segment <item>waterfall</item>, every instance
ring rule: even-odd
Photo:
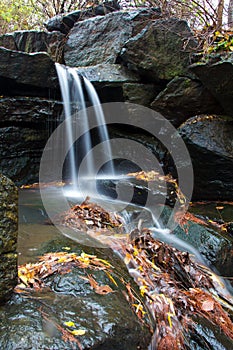
[[[92,83],[86,77],[80,77],[75,68],[67,67],[60,64],[56,63],[56,68],[59,80],[64,107],[64,111],[66,123],[66,142],[68,142],[69,148],[69,156],[68,161],[71,180],[73,190],[77,193],[80,189],[80,185],[83,189],[83,183],[85,183],[86,190],[91,191],[91,189],[95,184],[95,180],[99,170],[96,166],[95,156],[92,152],[94,146],[92,142],[91,131],[91,124],[92,126],[85,99],[86,94],[88,98],[88,102],[92,105],[96,121],[98,136],[98,141],[100,145],[103,144],[101,158],[101,164],[108,165],[104,167],[107,176],[114,176],[114,169],[112,159],[111,149],[108,132],[105,121],[104,115],[99,98]],[[76,135],[75,128],[79,128],[79,133],[82,137],[80,150],[75,150]],[[81,172],[77,165],[83,160],[79,158],[81,150],[83,151],[84,165]],[[83,121],[77,125],[73,119],[80,113]]]

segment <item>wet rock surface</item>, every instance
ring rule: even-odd
[[[200,116],[189,120],[179,128],[179,132],[186,144],[190,153],[194,170],[194,188],[193,199],[220,200],[232,200],[233,192],[233,176],[232,172],[233,166],[233,151],[231,139],[232,139],[233,124],[231,120],[225,120],[221,117],[211,116]]]
[[[226,232],[211,226],[207,220],[203,220],[199,222],[198,221],[199,216],[191,216],[187,215],[187,219],[185,219],[185,223],[176,226],[170,235],[156,234],[155,231],[155,236],[157,235],[159,239],[173,245],[178,249],[189,251],[189,247],[194,247],[200,254],[199,258],[197,255],[197,260],[200,259],[200,256],[204,258],[204,262],[216,271],[217,270],[220,275],[229,277],[233,276],[232,270],[233,258],[231,253],[233,246],[233,240],[231,236],[226,233]],[[165,227],[172,212],[170,207],[166,206],[162,212],[161,219]],[[195,251],[190,250],[190,254],[195,255]],[[191,246],[186,246],[185,243],[187,243]]]
[[[205,64],[201,62],[193,65],[190,68],[200,80],[203,84],[212,94],[220,104],[224,110],[226,114],[232,117],[233,115],[233,79],[233,56],[231,52],[227,57],[223,57],[216,62],[214,62],[214,59],[206,62]]]
[[[0,110],[0,168],[1,172],[8,176],[18,184],[38,182],[39,167],[41,155],[49,135],[57,125],[59,116],[62,108],[61,104],[57,101],[37,98],[29,98],[19,97],[15,98],[6,97],[1,99]]]
[[[33,291],[30,298],[23,294],[14,295],[10,302],[0,309],[1,319],[0,343],[2,348],[6,350],[21,349],[81,349],[93,349],[108,350],[123,349],[127,350],[146,349],[151,337],[147,329],[141,324],[128,303],[123,293],[124,287],[121,283],[119,273],[124,276],[127,272],[121,261],[114,256],[108,249],[99,250],[89,247],[80,246],[68,239],[62,238],[44,245],[43,252],[50,251],[61,251],[67,246],[73,251],[79,253],[83,251],[97,255],[104,259],[108,258],[109,262],[115,266],[114,278],[118,286],[111,282],[104,271],[95,271],[88,269],[80,269],[76,267],[64,274],[55,274],[48,277],[45,283],[47,287],[42,291]],[[97,294],[85,278],[91,273],[94,279],[101,285],[110,285],[115,292],[104,295]],[[70,341],[66,338],[62,329],[68,332],[76,329],[85,331],[83,335],[76,337],[77,343],[72,337]],[[126,280],[133,282],[128,275]]]
[[[155,96],[159,91],[160,89],[153,84],[148,84],[134,83],[128,82],[124,84],[123,85],[123,93],[125,101],[128,102],[137,104],[149,107]]]
[[[0,198],[1,202],[0,215],[0,257],[1,261],[0,268],[0,303],[2,303],[10,297],[12,293],[13,289],[17,283],[17,257],[16,248],[18,228],[17,205],[17,190],[13,182],[6,177],[0,174]]]
[[[199,80],[194,80],[187,77],[176,77],[168,83],[165,89],[160,92],[156,97],[154,101],[151,103],[151,107],[162,114],[165,117],[171,121],[173,125],[178,126],[192,116],[207,113],[223,113],[223,108],[219,104],[217,100],[211,94],[202,84]]]
[[[30,97],[30,90],[34,89],[34,95],[37,91],[39,94],[51,88],[51,89],[56,87],[58,83],[53,61],[47,53],[32,53],[30,54],[11,50],[1,47],[0,50],[0,86],[1,84],[0,93],[8,95],[14,93],[16,94],[16,85],[18,85],[18,94],[25,94],[25,89]]]
[[[174,19],[165,20],[161,19],[150,23],[139,33],[128,41],[124,46],[121,53],[121,58],[126,65],[131,69],[139,73],[143,77],[150,81],[169,80],[179,75],[186,75],[188,66],[190,61],[190,52],[195,49],[196,43],[186,22]]]

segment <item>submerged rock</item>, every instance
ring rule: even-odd
[[[194,186],[193,199],[218,200],[227,200],[231,201],[233,197],[233,175],[232,171],[233,167],[233,147],[232,142],[233,122],[230,120],[226,120],[222,117],[210,116],[199,116],[189,120],[179,128],[179,132],[185,142],[191,157],[194,170]]]
[[[121,58],[128,68],[137,72],[144,78],[148,79],[148,81],[169,80],[179,75],[187,75],[187,68],[190,62],[190,52],[195,49],[197,44],[186,22],[172,18],[168,20],[160,19],[155,21],[151,21],[142,31],[128,41],[124,46],[121,53]]]
[[[0,198],[1,202],[0,213],[0,257],[1,261],[0,268],[0,303],[2,303],[10,297],[12,293],[13,289],[17,283],[17,255],[16,251],[17,235],[17,225],[18,221],[17,212],[17,190],[12,181],[0,174]]]

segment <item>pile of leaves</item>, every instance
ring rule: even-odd
[[[98,258],[94,255],[87,254],[83,252],[79,256],[75,253],[61,252],[56,252],[54,253],[48,253],[40,257],[39,261],[33,264],[29,263],[18,267],[18,284],[15,288],[15,292],[28,297],[31,291],[36,291],[47,290],[46,279],[53,274],[65,274],[70,272],[75,267],[86,270],[103,270],[106,274],[111,282],[117,287],[117,283],[111,274],[113,267],[108,261]],[[53,319],[41,308],[39,310],[44,320],[45,320],[54,326],[62,334],[62,338],[64,341],[77,344],[79,350],[84,350],[78,338],[86,334],[86,330],[77,328],[74,322],[68,321],[63,323],[62,325],[58,323]],[[97,294],[104,295],[115,292],[109,285],[100,285],[91,274],[86,273],[86,276],[79,276],[86,280]],[[33,298],[36,297],[34,293]]]
[[[75,205],[68,210],[64,213],[60,214],[55,220],[57,222],[62,225],[66,226],[80,230],[89,231],[89,230],[94,231],[99,230],[105,232],[109,231],[113,234],[113,231],[119,232],[123,232],[123,222],[120,216],[115,213],[108,212],[100,206],[94,203],[89,202],[89,197],[87,197],[84,202],[79,205]]]
[[[83,252],[80,256],[75,253],[61,252],[56,252],[54,253],[48,253],[44,255],[39,258],[39,262],[35,263],[28,263],[18,267],[18,273],[19,283],[16,288],[16,291],[20,292],[26,288],[40,289],[46,286],[45,282],[46,278],[54,274],[64,274],[70,272],[72,268],[77,267],[82,269],[103,270],[111,269],[113,268],[110,263],[105,260],[98,258],[94,255],[87,254]],[[107,292],[113,292],[109,286],[99,286],[98,284],[91,275],[87,275],[87,279],[98,294],[107,294]]]
[[[141,294],[146,300],[146,304],[155,320],[156,330],[154,338],[156,343],[154,345],[156,349],[162,350],[170,348],[177,349],[185,349],[185,335],[194,325],[193,316],[198,315],[207,319],[220,328],[229,338],[233,340],[233,324],[228,314],[223,308],[221,304],[232,310],[231,298],[230,295],[225,295],[225,289],[220,279],[207,268],[196,263],[190,259],[189,253],[180,251],[164,243],[154,239],[148,229],[143,229],[141,233],[126,246],[121,245],[121,249],[125,257],[125,263],[139,286]],[[145,312],[142,304],[137,307],[141,312],[141,318]]]
[[[193,315],[204,317],[220,328],[223,333],[233,340],[233,323],[222,305],[232,311],[231,297],[227,295],[221,281],[207,268],[192,261],[188,253],[180,251],[164,243],[154,239],[147,228],[132,233],[122,241],[116,241],[114,247],[124,259],[126,265],[139,287],[139,294],[133,288],[129,282],[124,280],[122,276],[118,276],[126,288],[123,292],[140,321],[147,325],[152,332],[155,324],[156,328],[153,338],[155,343],[151,347],[159,350],[172,349],[184,349],[186,336],[194,325]],[[19,267],[19,283],[15,290],[19,293],[46,288],[46,278],[54,274],[63,274],[68,273],[75,267],[86,270],[86,274],[83,278],[88,281],[97,294],[105,295],[115,291],[108,285],[99,285],[91,273],[87,273],[87,270],[104,270],[112,285],[119,286],[113,276],[114,268],[108,261],[101,259],[94,255],[84,253],[80,254],[64,252],[55,253],[48,253],[41,257],[37,263],[24,265]],[[65,340],[77,342],[76,336],[80,336],[82,330],[73,329],[70,325],[62,325],[56,324],[57,329],[62,332]],[[49,319],[49,315],[45,314],[42,309],[41,313],[44,318]],[[78,341],[78,347],[82,348]]]

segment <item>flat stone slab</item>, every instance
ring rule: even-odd
[[[54,64],[50,56],[46,53],[27,53],[15,51],[0,47],[0,73],[1,91],[4,90],[4,81],[5,79],[13,81],[18,84],[21,84],[33,86],[41,88],[55,88],[58,82]]]

